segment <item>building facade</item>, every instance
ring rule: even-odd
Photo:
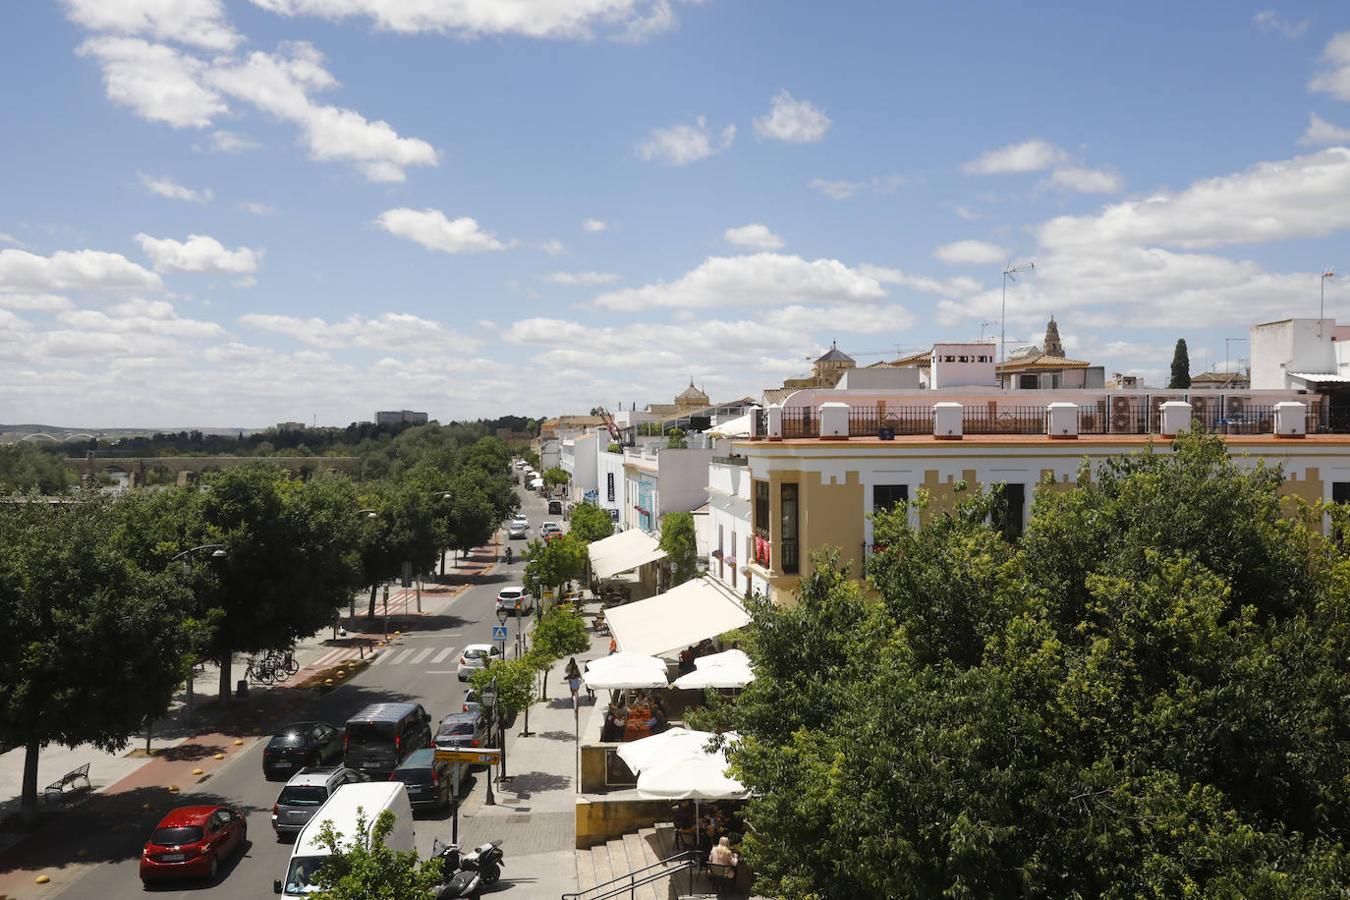
[[[376,411],[375,416],[375,425],[405,424],[420,425],[426,424],[429,420],[428,413],[408,410],[397,410],[393,411]]]

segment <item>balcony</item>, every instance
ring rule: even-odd
[[[753,562],[765,569],[771,569],[771,543],[768,532],[763,529],[756,528],[753,537]]]

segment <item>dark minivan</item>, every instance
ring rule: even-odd
[[[428,807],[445,809],[449,807],[452,797],[457,795],[462,771],[459,765],[436,759],[436,750],[432,748],[417,749],[402,761],[390,776],[390,780],[404,783],[413,810]]]
[[[361,772],[382,777],[387,776],[414,750],[431,746],[430,717],[419,703],[379,703],[367,706],[348,720],[343,730],[344,765]]]

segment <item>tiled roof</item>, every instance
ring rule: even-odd
[[[1035,353],[1023,357],[1011,358],[997,366],[998,372],[1010,372],[1031,369],[1061,369],[1086,368],[1090,366],[1089,362],[1054,356],[1050,356],[1044,353]]]

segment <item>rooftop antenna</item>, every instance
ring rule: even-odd
[[[1319,320],[1319,337],[1323,337],[1324,302],[1325,304],[1325,285],[1328,280],[1337,277],[1333,267],[1327,267],[1321,275],[1320,283]]]
[[[1003,272],[1002,293],[1002,306],[1000,326],[1000,349],[999,358],[1000,365],[1005,362],[1006,326],[1006,290],[1009,279],[1016,282],[1016,275],[1034,270],[1034,262],[1029,262],[1017,265],[1013,265],[1013,257],[1010,256]]]

